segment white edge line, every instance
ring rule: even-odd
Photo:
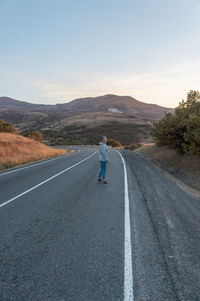
[[[133,288],[133,281],[132,260],[132,253],[131,236],[130,215],[129,199],[128,188],[128,180],[126,164],[123,157],[119,151],[115,150],[120,156],[123,164],[124,170],[124,189],[125,209],[125,215],[124,228],[125,226],[124,233],[124,301],[134,301]]]
[[[65,157],[65,156],[69,154],[66,154],[55,158],[50,159],[46,159],[41,162],[35,163],[33,163],[27,166],[20,168],[16,168],[16,169],[4,172],[1,172],[0,175],[1,176],[12,173],[25,169],[36,166],[42,164],[58,159]]]
[[[92,156],[96,154],[96,152],[93,153],[93,154],[84,159],[69,167],[65,169],[51,177],[40,183],[34,186],[20,194],[1,204],[0,203],[0,208],[11,202],[20,197],[35,189],[40,186],[46,183],[54,178],[67,171],[78,165],[92,157]]]

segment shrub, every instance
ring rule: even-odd
[[[0,120],[0,132],[7,132],[15,134],[19,134],[17,129],[14,125],[3,120]]]
[[[114,139],[108,139],[107,141],[107,145],[114,147],[121,147],[121,143],[118,141]]]
[[[134,150],[140,147],[142,144],[138,142],[138,143],[126,145],[124,148],[124,149],[133,150]]]
[[[40,142],[42,142],[43,141],[43,137],[41,133],[42,132],[36,131],[31,131],[27,132],[23,135],[26,137],[28,137]]]
[[[174,114],[169,113],[164,116],[159,122],[154,123],[150,133],[153,137],[155,141],[158,146],[166,145],[179,151],[183,153],[187,153],[195,155],[200,155],[200,92],[191,90],[187,95],[187,101],[182,100],[179,105],[175,110]]]

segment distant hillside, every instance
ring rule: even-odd
[[[23,101],[17,100],[4,96],[2,97],[0,97],[0,110],[9,109],[24,109],[29,110],[39,108],[42,106],[40,105],[39,105]]]
[[[35,140],[10,133],[0,132],[0,154],[1,152],[0,161],[0,170],[13,167],[22,164],[48,158],[50,157],[62,155],[66,154],[69,151],[62,149],[54,149],[47,146]]]
[[[153,104],[148,104],[139,101],[129,96],[105,95],[104,96],[84,98],[74,100],[67,103],[53,105],[35,104],[6,97],[0,97],[0,119],[13,123],[21,133],[26,130],[39,130],[43,133],[44,137],[52,142],[69,143],[96,143],[101,135],[105,134],[112,138],[118,140],[123,144],[134,143],[140,141],[146,142],[150,140],[149,131],[152,122],[160,119],[168,112],[172,112],[173,109],[163,107]]]
[[[76,112],[108,112],[125,114],[134,115],[147,120],[157,120],[163,117],[165,113],[174,111],[173,109],[160,106],[153,104],[149,104],[139,101],[132,97],[128,96],[120,96],[109,94],[102,96],[96,97],[92,97],[76,99],[66,103],[59,104],[53,105],[35,104],[23,101],[16,100],[8,97],[0,97],[0,110],[17,110],[56,111],[63,111]]]
[[[110,112],[117,113],[130,114],[144,118],[150,120],[159,119],[163,117],[165,113],[174,111],[173,109],[167,108],[153,104],[149,104],[139,101],[132,97],[128,96],[120,96],[109,94],[104,96],[94,97],[82,98],[74,100],[68,103],[61,104],[57,104],[57,108],[58,107],[72,111],[81,112]]]

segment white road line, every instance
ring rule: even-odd
[[[19,168],[5,172],[0,173],[0,176],[2,176],[12,173],[25,169],[36,166],[42,164],[58,159],[62,158],[67,155],[68,155],[67,153],[66,155],[60,156],[52,159],[48,159],[44,161],[37,163],[33,164],[20,168]]]
[[[123,157],[119,151],[115,150],[120,156],[123,164],[124,170],[124,188],[125,208],[125,223],[124,228],[125,226],[124,251],[124,301],[134,301],[133,288],[133,282],[132,261],[132,255],[131,236],[130,215],[129,201],[128,186],[128,178],[127,173],[126,164]]]
[[[87,160],[96,154],[96,152],[93,153],[93,154],[80,161],[73,165],[65,169],[51,177],[40,183],[34,186],[20,194],[1,204],[0,203],[0,207],[2,207],[18,198],[24,195],[40,186],[48,182],[54,178],[69,170],[78,165]]]

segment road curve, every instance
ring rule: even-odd
[[[28,168],[15,168],[14,172],[0,173],[0,300],[5,301],[131,301],[169,301],[174,300],[199,301],[200,283],[200,233],[199,229],[200,209],[200,203],[184,192],[180,188],[149,162],[130,151],[121,151],[126,164],[128,195],[130,206],[130,244],[129,248],[131,259],[129,269],[132,273],[132,285],[133,295],[127,294],[124,281],[127,272],[124,268],[127,251],[126,237],[124,232],[126,227],[125,200],[124,166],[120,155],[113,150],[110,151],[110,161],[107,174],[109,183],[108,188],[97,183],[97,178],[99,166],[98,155],[93,148],[80,149],[80,151],[52,160],[45,161],[40,164],[30,164]]]

